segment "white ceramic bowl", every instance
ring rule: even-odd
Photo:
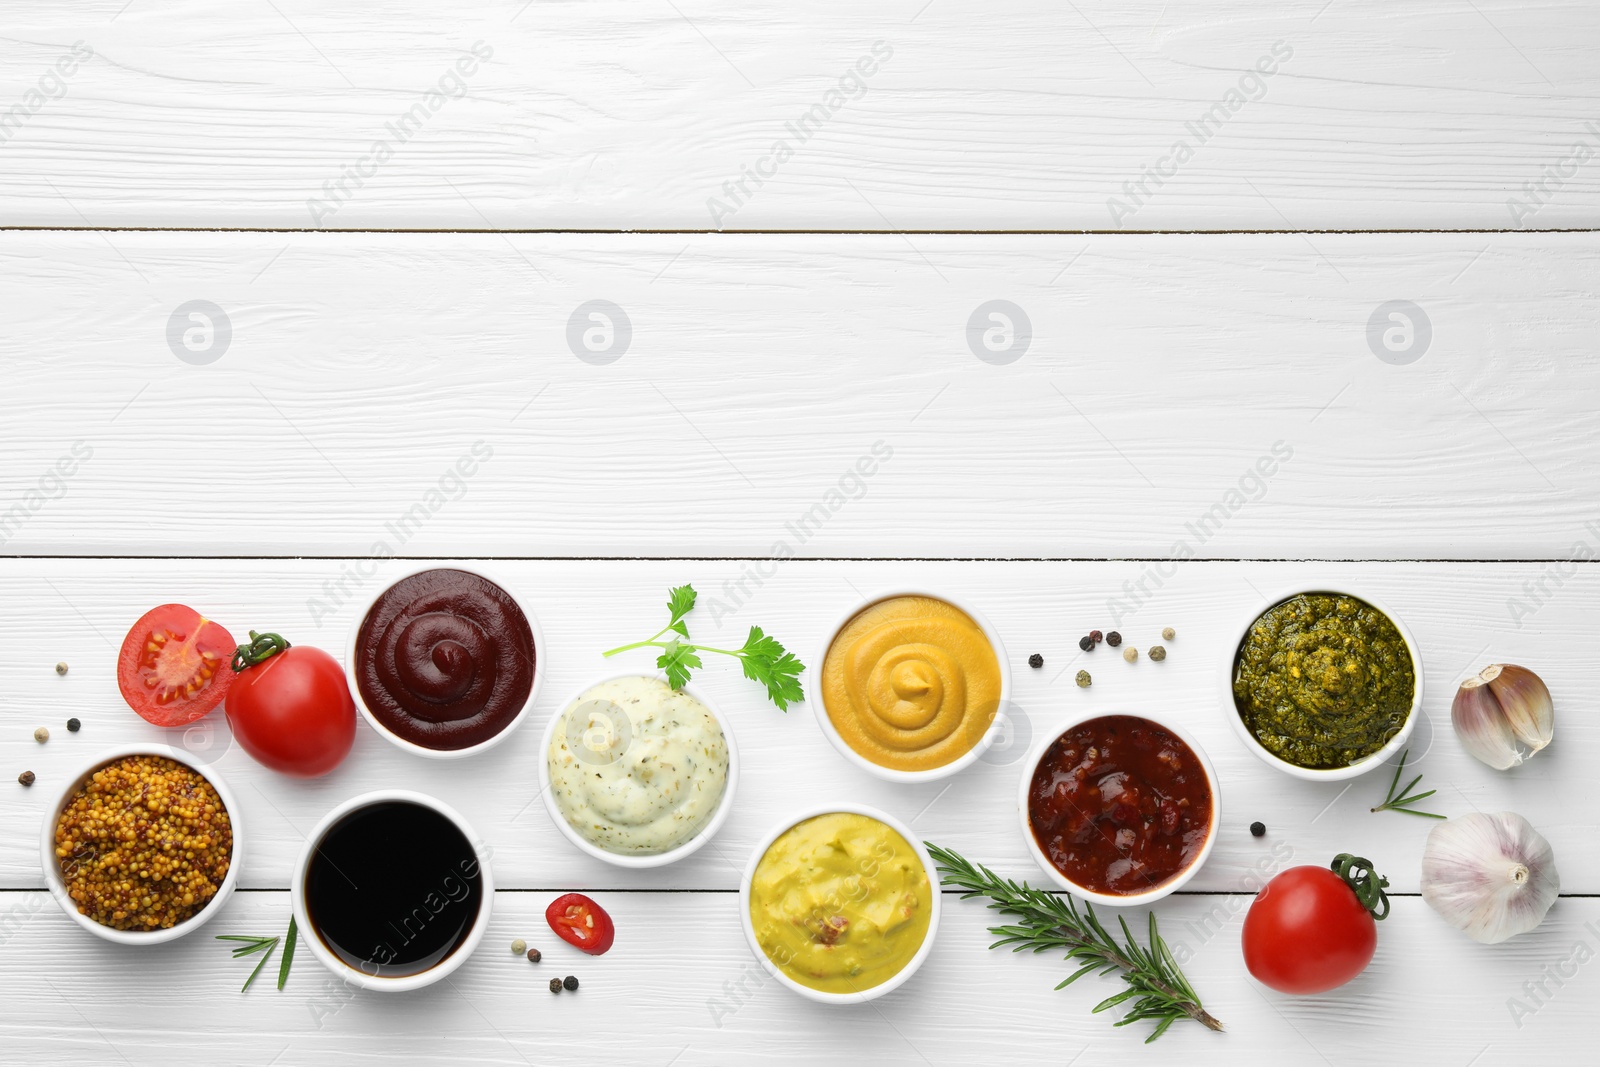
[[[943,593],[917,589],[902,589],[879,593],[862,600],[841,616],[829,630],[812,662],[819,677],[828,652],[839,632],[860,613],[872,605],[888,599],[911,596],[941,600],[961,610],[976,623],[992,647],[999,665],[1000,681],[999,703],[992,725],[969,751],[946,765],[919,771],[908,771],[885,767],[875,763],[852,748],[839,733],[826,709],[816,676],[807,687],[807,700],[824,735],[845,759],[873,776],[889,781],[910,784],[939,780],[955,774],[978,761],[1004,731],[1003,710],[1008,707],[1011,694],[1011,675],[1005,648],[997,632],[984,616],[969,604]]]
[[[807,999],[828,1004],[860,1004],[888,994],[907,982],[921,966],[929,954],[936,938],[940,920],[942,903],[941,884],[934,862],[924,845],[905,824],[879,809],[848,802],[816,805],[805,809],[780,823],[764,836],[754,850],[741,879],[739,902],[742,926],[749,946],[762,966],[779,982]],[[832,813],[852,813],[878,820],[893,829],[914,849],[924,868],[932,891],[928,931],[919,949],[901,970],[884,982],[859,992],[835,993],[813,989],[797,982],[782,971],[763,951],[756,937],[751,916],[750,897],[754,874],[765,853],[780,836],[795,826],[811,818]]]
[[[457,810],[433,797],[409,790],[387,789],[362,794],[342,802],[325,815],[307,837],[296,862],[290,887],[292,914],[300,932],[299,947],[308,950],[335,976],[358,987],[388,992],[403,992],[427,986],[443,979],[460,967],[473,954],[488,928],[494,900],[494,884],[490,859],[492,851]],[[379,976],[350,966],[338,958],[323,941],[309,915],[306,902],[305,883],[312,856],[331,827],[346,815],[358,809],[385,802],[409,802],[433,810],[451,821],[473,846],[478,862],[482,893],[479,912],[463,943],[435,966],[419,973],[400,977]]]
[[[460,759],[485,751],[503,742],[528,716],[537,698],[546,674],[546,645],[537,619],[507,583],[480,567],[446,563],[413,568],[397,576],[366,601],[353,626],[346,644],[345,671],[348,685],[356,705],[367,722],[378,734],[401,749],[427,758],[440,759]],[[370,711],[362,696],[356,670],[356,646],[362,626],[377,601],[395,585],[409,577],[435,570],[458,570],[478,576],[499,586],[517,603],[529,625],[535,649],[534,675],[527,699],[515,717],[491,738],[477,744],[458,749],[446,750],[425,747],[395,734]]]
[[[70,778],[46,813],[41,836],[41,858],[44,875],[50,892],[63,909],[78,925],[104,939],[120,944],[147,945],[171,941],[194,931],[215,916],[234,891],[243,862],[241,809],[231,791],[215,769],[196,766],[182,751],[168,746],[139,744],[123,746],[101,754]],[[152,931],[121,931],[101,924],[79,912],[76,903],[68,895],[65,881],[55,857],[54,833],[61,814],[69,802],[94,772],[120,759],[137,755],[149,755],[165,757],[191,768],[212,784],[228,813],[233,836],[229,869],[218,891],[204,908],[188,919],[169,928]]]
[[[1409,741],[1421,712],[1424,674],[1417,641],[1400,617],[1382,602],[1362,591],[1329,582],[1322,585],[1300,585],[1267,597],[1237,626],[1227,647],[1228,655],[1223,667],[1221,681],[1224,713],[1238,736],[1255,755],[1269,765],[1290,775],[1304,780],[1330,782],[1354,778],[1382,765],[1403,749]],[[1233,692],[1233,671],[1239,648],[1251,625],[1268,609],[1295,595],[1318,592],[1350,596],[1361,600],[1386,615],[1393,623],[1407,644],[1412,661],[1415,684],[1413,699],[1406,720],[1397,734],[1378,751],[1346,767],[1327,769],[1305,768],[1283,760],[1262,746],[1247,727],[1238,712]]]
[[[695,836],[664,852],[645,854],[626,854],[610,852],[584,838],[575,831],[559,808],[551,786],[548,755],[552,741],[566,714],[590,688],[605,682],[626,678],[645,677],[666,681],[664,676],[631,670],[592,681],[575,691],[552,715],[543,734],[538,756],[539,784],[546,809],[554,824],[569,841],[585,853],[619,867],[639,869],[662,866],[685,858],[702,848],[724,824],[731,810],[738,780],[739,764],[738,750],[729,720],[705,694],[692,685],[685,685],[678,691],[698,701],[709,710],[722,729],[728,753],[728,767],[724,793],[712,817]]]
[[[1187,884],[1206,862],[1214,846],[1221,824],[1220,782],[1214,768],[1204,750],[1191,734],[1161,714],[1112,710],[1092,710],[1075,715],[1061,726],[1048,732],[1035,743],[1027,758],[1022,762],[1023,772],[1018,787],[1017,804],[1022,835],[1029,852],[1044,873],[1060,887],[1093,904],[1120,907],[1146,905],[1159,901]],[[1173,734],[1191,749],[1203,770],[1211,791],[1212,806],[1209,830],[1201,850],[1189,866],[1162,885],[1140,894],[1106,894],[1090,890],[1071,881],[1052,863],[1040,847],[1033,833],[1029,816],[1029,795],[1032,779],[1047,750],[1065,733],[1090,720],[1116,715],[1124,715],[1146,720]]]

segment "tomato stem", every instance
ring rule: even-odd
[[[1383,890],[1389,885],[1388,879],[1378,875],[1373,869],[1370,860],[1345,853],[1335,857],[1330,866],[1334,873],[1348,885],[1364,908],[1369,912],[1374,920],[1383,920],[1389,914],[1390,903]]]
[[[260,634],[251,629],[249,643],[238,646],[230,663],[231,669],[235,672],[241,672],[250,667],[260,664],[275,655],[290,648],[290,643],[281,636],[275,633]]]

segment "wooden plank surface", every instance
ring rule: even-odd
[[[1593,235],[878,236],[73,234],[0,234],[5,388],[0,394],[0,496],[2,553],[368,556],[382,543],[407,555],[1146,557],[1570,559],[1599,517],[1592,414],[1600,402],[1600,240]],[[992,354],[982,342],[993,300],[1010,301],[1032,325],[1027,348]],[[186,317],[195,299],[216,306],[210,352],[190,353],[208,337]],[[626,350],[606,364],[584,343],[622,345],[621,314],[632,325]],[[610,332],[586,318],[595,299],[622,308]],[[1394,300],[1413,304],[1403,324],[1388,318]]]
[[[1600,944],[1600,901],[1562,899],[1539,931],[1497,947],[1478,946],[1448,928],[1417,898],[1396,899],[1371,968],[1352,985],[1330,997],[1288,998],[1264,992],[1248,979],[1236,948],[1246,898],[1181,895],[1162,903],[1160,920],[1206,1005],[1228,1027],[1225,1035],[1179,1024],[1155,1045],[1143,1046],[1140,1027],[1118,1031],[1088,1010],[1119,985],[1091,978],[1065,992],[1052,989],[1070,971],[1060,959],[989,952],[982,907],[948,894],[937,947],[913,982],[871,1005],[838,1010],[803,1000],[762,975],[738,929],[736,894],[602,893],[619,926],[616,950],[594,959],[552,942],[541,919],[549,893],[497,893],[486,943],[447,983],[407,995],[354,994],[304,956],[280,994],[265,975],[247,995],[236,993],[249,969],[203,935],[136,953],[88,939],[56,913],[30,914],[37,893],[0,893],[0,921],[12,924],[4,946],[15,980],[0,1003],[0,1022],[17,1062],[162,1062],[183,1047],[240,1067],[391,1062],[525,1064],[814,1064],[858,1059],[912,1067],[1011,1060],[1030,1063],[1115,1060],[1132,1064],[1344,1063],[1381,1053],[1386,1061],[1461,1065],[1513,1051],[1566,1062],[1600,992],[1600,970],[1575,960]],[[237,894],[215,931],[255,935],[282,930],[288,911],[286,893]],[[505,950],[517,936],[546,947],[537,968]],[[578,993],[552,997],[544,986],[549,976],[579,976]],[[1545,994],[1529,994],[1523,984],[1543,981]]]
[[[7,4],[0,111],[19,107],[0,148],[0,214],[8,224],[83,226],[262,226],[296,228],[1245,229],[1593,227],[1600,218],[1600,135],[1594,131],[1600,11],[1584,1],[1384,4],[1383,0],[1301,0],[1269,6],[1237,0],[1190,3],[906,0],[889,6],[671,3],[393,0],[377,20],[363,4],[108,1],[92,7],[23,0]]]

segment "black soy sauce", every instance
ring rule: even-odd
[[[484,891],[474,846],[452,821],[430,808],[406,801],[382,801],[347,813],[326,832],[313,855],[305,880],[306,908],[316,935],[336,957],[352,968],[380,977],[402,977],[427,971],[448,957],[465,941],[480,911]]]

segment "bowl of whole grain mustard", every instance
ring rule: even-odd
[[[95,935],[116,943],[147,945],[168,941],[192,932],[215,915],[235,888],[241,863],[239,809],[225,783],[213,768],[202,772],[178,749],[156,745],[134,745],[104,753],[70,779],[46,814],[42,830],[42,865],[48,889],[70,918]]]
[[[1296,588],[1268,598],[1252,612],[1229,647],[1231,655],[1223,673],[1223,703],[1227,717],[1248,748],[1269,765],[1301,779],[1328,781],[1352,778],[1384,763],[1404,748],[1422,711],[1423,667],[1415,638],[1396,614],[1370,595],[1327,586]]]

